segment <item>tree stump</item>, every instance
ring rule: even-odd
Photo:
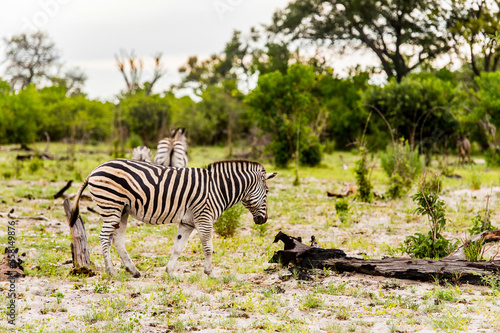
[[[77,268],[81,267],[85,267],[90,268],[91,263],[90,260],[90,254],[89,250],[88,241],[85,228],[82,220],[79,215],[73,227],[70,227],[72,237],[71,252],[72,250],[73,267]],[[64,209],[68,219],[68,225],[71,214],[71,204],[69,199],[65,199],[63,205],[64,205]]]

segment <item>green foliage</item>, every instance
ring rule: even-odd
[[[407,236],[404,242],[400,245],[400,250],[407,253],[416,258],[424,258],[439,259],[444,257],[457,247],[457,243],[446,239],[441,234],[445,229],[446,224],[445,211],[445,202],[439,198],[439,193],[425,186],[425,179],[420,186],[418,192],[413,196],[413,200],[417,203],[417,207],[414,212],[419,215],[428,217],[430,229],[427,234],[416,233],[414,236]]]
[[[391,198],[399,198],[409,191],[415,179],[422,171],[423,167],[417,149],[412,149],[407,142],[403,143],[402,141],[394,145],[390,145],[387,147],[386,152],[381,154],[381,165],[390,180],[390,184],[388,194]]]
[[[495,228],[491,223],[491,218],[490,220],[491,213],[490,211],[486,212],[481,212],[480,210],[472,220],[472,224],[471,228],[468,229],[469,234],[472,236],[479,234],[484,231],[490,231],[495,230]]]
[[[483,245],[484,247],[484,240],[482,239],[475,242],[467,241],[466,241],[464,245],[464,252],[465,258],[469,261],[478,261],[483,260],[484,250]]]
[[[356,162],[356,166],[354,170],[358,189],[358,193],[357,198],[364,202],[371,202],[373,199],[373,192],[372,194],[373,186],[368,176],[369,172],[366,163],[366,154],[363,153],[361,158]]]
[[[134,133],[130,135],[126,142],[126,146],[129,148],[133,148],[144,145],[143,144],[143,142],[140,136]]]
[[[323,155],[323,148],[319,141],[317,137],[313,135],[309,135],[307,141],[307,147],[302,148],[299,156],[300,164],[302,165],[314,167],[314,166],[318,166],[321,162]]]
[[[42,168],[43,168],[44,164],[43,160],[38,158],[39,157],[34,157],[36,158],[31,159],[28,166],[30,173],[35,173]]]
[[[486,152],[485,157],[486,163],[488,167],[496,167],[500,166],[500,149],[496,147],[490,147]]]
[[[321,157],[318,136],[326,117],[326,109],[321,100],[317,88],[317,81],[322,77],[315,73],[313,67],[300,64],[296,64],[289,67],[285,75],[278,71],[260,76],[257,87],[247,96],[246,101],[253,109],[252,115],[257,119],[257,126],[265,132],[270,133],[273,141],[268,148],[274,156],[276,166],[284,167],[297,153],[301,154],[306,150],[313,149],[305,153],[306,157],[301,161],[309,165],[315,165]],[[299,152],[297,152],[297,139],[299,143]]]
[[[335,203],[335,208],[337,215],[342,223],[346,222],[349,216],[349,204],[347,200],[342,198],[342,199],[337,200]]]
[[[453,134],[458,128],[458,121],[455,115],[458,106],[457,89],[452,82],[445,81],[427,73],[416,75],[411,75],[404,78],[399,82],[392,80],[382,87],[378,86],[372,86],[367,89],[364,95],[364,103],[370,109],[376,109],[381,112],[397,135],[406,139],[413,150],[418,144],[423,150],[427,150],[436,144],[444,145],[444,138]]]
[[[234,206],[230,208],[223,212],[223,213],[215,223],[214,225],[214,229],[220,236],[225,237],[231,237],[235,235],[237,228],[241,226],[241,218],[245,210],[245,209],[241,203],[239,203]]]

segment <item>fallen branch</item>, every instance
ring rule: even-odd
[[[451,258],[447,258],[435,261],[431,260],[407,258],[387,258],[380,260],[371,259],[367,260],[357,258],[347,257],[342,250],[334,249],[320,249],[301,243],[300,238],[291,237],[279,231],[274,241],[282,240],[285,245],[285,249],[276,252],[269,262],[280,263],[285,267],[290,263],[302,268],[330,269],[339,272],[353,272],[375,276],[382,276],[390,278],[406,279],[424,281],[446,280],[458,283],[484,284],[483,277],[500,271],[500,260],[490,261],[479,261],[475,262]],[[490,242],[500,240],[500,230],[484,235],[484,240]]]
[[[14,213],[14,209],[11,209],[11,211],[7,213],[0,213],[0,217],[12,219],[16,220],[20,219],[33,220],[38,220],[49,221],[49,219],[47,217],[43,216],[19,216],[15,214]]]
[[[70,188],[72,183],[72,180],[70,180],[63,188],[54,195],[54,199],[56,199],[62,196],[63,196],[63,194],[66,190]]]

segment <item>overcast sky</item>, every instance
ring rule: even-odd
[[[192,55],[204,57],[221,51],[235,29],[248,32],[250,27],[270,23],[273,14],[276,9],[285,7],[289,0],[102,0],[23,0],[19,1],[1,1],[0,6],[0,37],[9,39],[12,35],[24,32],[29,33],[38,29],[47,32],[54,41],[66,65],[70,67],[78,66],[88,75],[84,90],[92,98],[106,99],[111,100],[124,86],[124,81],[115,64],[114,55],[121,49],[134,50],[137,55],[145,60],[144,80],[148,78],[148,69],[152,69],[152,56],[158,52],[162,52],[167,73],[158,84],[157,92],[161,91],[179,80],[177,68],[186,62],[187,58]],[[3,42],[0,48],[0,59],[4,61]],[[3,65],[0,72],[1,77],[5,69]]]

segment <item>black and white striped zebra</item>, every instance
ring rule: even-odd
[[[171,131],[171,137],[163,138],[158,144],[157,150],[156,154],[154,158],[154,163],[165,166],[178,167],[183,168],[187,167],[188,162],[187,149],[188,151],[187,139],[185,135],[185,128],[178,128]]]
[[[213,226],[223,211],[240,202],[252,213],[255,224],[264,224],[267,220],[267,188],[266,180],[274,177],[278,173],[267,173],[262,165],[256,162],[244,161],[225,161],[212,163],[206,168],[172,168],[139,161],[117,159],[106,162],[94,169],[88,176],[80,188],[73,205],[70,223],[73,225],[77,218],[79,201],[83,191],[88,184],[93,201],[97,206],[103,220],[103,226],[99,237],[107,273],[112,276],[115,272],[110,256],[110,248],[112,240],[126,269],[135,277],[139,277],[140,273],[131,260],[125,248],[125,236],[128,214],[139,220],[152,224],[179,223],[178,232],[174,242],[173,251],[166,270],[171,273],[193,229],[197,230],[201,241],[205,260],[204,272],[213,277],[211,260],[212,256],[212,236]]]
[[[139,146],[135,148],[134,148],[132,152],[132,156],[131,159],[134,160],[149,162],[151,162],[151,150],[147,147],[143,146]]]

